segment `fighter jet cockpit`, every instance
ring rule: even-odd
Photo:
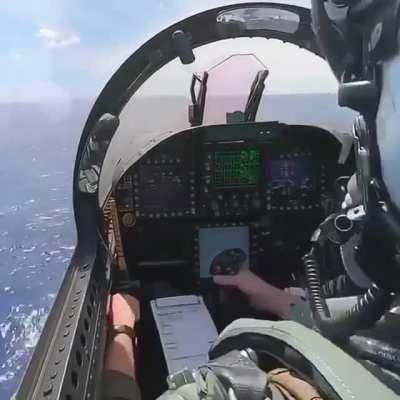
[[[221,253],[230,249],[241,249],[248,262],[250,270],[268,282],[282,288],[301,287],[302,257],[307,251],[311,234],[321,221],[332,213],[342,194],[343,176],[350,176],[353,167],[351,157],[341,162],[342,145],[331,132],[315,126],[287,124],[276,121],[261,122],[257,112],[261,101],[268,101],[268,67],[260,62],[254,54],[233,54],[193,78],[187,88],[192,103],[181,102],[157,105],[165,108],[166,124],[159,128],[166,129],[177,108],[188,128],[181,131],[160,132],[146,144],[142,142],[147,131],[138,139],[130,137],[129,131],[136,131],[137,118],[146,118],[146,110],[137,110],[141,115],[134,119],[129,112],[136,106],[134,101],[121,113],[119,126],[104,161],[103,170],[108,163],[118,159],[119,163],[113,177],[112,191],[105,200],[105,214],[109,213],[114,231],[120,274],[126,274],[128,281],[139,281],[142,292],[153,298],[191,294],[201,295],[208,308],[219,331],[230,322],[241,317],[267,316],[256,311],[238,291],[217,287],[212,280],[212,274],[235,274],[229,261],[224,271],[212,271],[212,261]],[[156,108],[150,118],[155,121],[142,123],[153,137],[152,125],[161,124]],[[104,192],[111,171],[102,171],[99,184],[100,197]],[[124,134],[129,143],[117,143],[118,134]],[[112,151],[133,149],[114,158]],[[233,86],[238,93],[235,97],[229,89]]]
[[[359,220],[364,215],[362,207],[354,207],[350,214],[345,208],[361,194],[348,195],[355,186],[357,163],[362,162],[353,150],[354,138],[353,132],[336,130],[312,114],[293,113],[294,107],[302,107],[301,101],[285,104],[278,116],[268,93],[280,71],[274,69],[262,47],[267,38],[278,46],[289,46],[311,53],[318,63],[326,63],[311,25],[310,11],[302,7],[264,3],[249,3],[212,9],[188,18],[169,27],[141,46],[115,73],[94,105],[82,135],[75,169],[74,198],[79,240],[65,288],[57,306],[68,308],[74,334],[63,336],[75,352],[73,361],[49,350],[44,365],[50,364],[75,378],[56,386],[55,379],[43,373],[39,378],[32,371],[25,381],[40,379],[40,386],[51,381],[67,399],[84,398],[72,393],[97,393],[95,377],[101,375],[102,356],[106,344],[104,323],[109,293],[127,291],[141,295],[141,319],[137,329],[138,347],[138,381],[144,399],[155,399],[167,389],[167,377],[186,368],[195,368],[224,353],[220,345],[209,351],[227,326],[238,319],[270,320],[275,333],[262,346],[255,336],[243,342],[226,339],[221,346],[225,350],[234,344],[242,348],[269,347],[258,359],[270,368],[292,365],[302,376],[311,376],[325,399],[361,398],[366,388],[359,384],[351,397],[345,384],[332,385],[328,378],[332,372],[326,360],[355,367],[353,356],[370,361],[369,369],[360,366],[359,379],[383,380],[386,385],[373,385],[379,398],[391,399],[397,359],[386,358],[387,373],[371,374],[376,359],[366,349],[375,338],[355,334],[359,327],[375,323],[392,298],[388,291],[370,292],[373,282],[357,265],[354,253],[360,242]],[[292,325],[272,325],[284,317],[261,309],[235,285],[218,285],[215,278],[234,278],[244,271],[249,271],[259,279],[280,290],[292,292],[300,299],[292,317],[300,323],[293,328],[304,341],[289,341]],[[56,332],[61,322],[52,314],[47,325]],[[325,338],[322,346],[318,341],[306,328],[313,328]],[[335,371],[338,383],[347,378],[345,369]],[[372,316],[361,313],[374,302]],[[305,342],[310,348],[310,353],[300,351]],[[331,351],[329,346],[338,346],[346,350]],[[44,338],[37,348],[45,347]]]
[[[235,287],[219,287],[213,283],[212,275],[233,275],[244,265],[264,280],[278,288],[303,287],[303,258],[309,249],[310,237],[320,222],[330,215],[343,200],[343,186],[355,167],[347,141],[322,126],[315,126],[299,119],[289,123],[268,118],[268,94],[270,82],[279,71],[269,70],[268,56],[259,52],[259,38],[219,39],[248,32],[268,31],[287,36],[294,35],[302,26],[301,15],[287,9],[249,8],[220,12],[216,17],[214,37],[206,38],[210,43],[193,50],[197,32],[192,25],[189,32],[180,28],[163,35],[165,42],[178,56],[165,65],[160,51],[146,50],[151,57],[148,69],[160,68],[146,82],[139,74],[136,93],[132,87],[119,116],[106,115],[98,121],[96,137],[102,135],[103,126],[114,124],[115,132],[105,153],[98,182],[90,183],[90,173],[82,167],[79,185],[81,191],[96,191],[115,256],[114,287],[135,282],[139,286],[148,308],[142,315],[140,339],[143,365],[139,367],[144,381],[150,379],[146,372],[153,372],[161,351],[157,325],[149,306],[154,299],[184,296],[201,296],[219,333],[235,319],[252,317],[276,319],[274,315],[258,311]],[[172,370],[189,366],[194,355],[189,352],[181,361],[167,360],[167,368],[159,363],[159,385]],[[181,93],[174,96],[157,95],[172,74],[172,69],[181,71],[179,78],[173,83]],[[213,268],[215,258],[234,249],[239,252],[245,262],[233,264],[228,261]],[[328,280],[341,271],[324,271]]]

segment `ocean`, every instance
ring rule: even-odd
[[[0,311],[0,400],[10,399],[16,391],[29,361],[53,303],[74,249],[76,239],[72,200],[72,176],[78,142],[86,116],[89,110],[89,102],[77,102],[67,105],[42,105],[24,104],[0,105]]]

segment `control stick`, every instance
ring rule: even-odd
[[[246,310],[248,301],[245,295],[240,292],[236,287],[220,287],[214,286],[213,292],[214,304],[216,312],[216,322],[218,326],[223,327],[244,314],[247,314]],[[245,252],[239,248],[235,248],[222,251],[222,252],[215,256],[210,266],[210,274],[213,276],[234,276],[238,274],[243,267],[244,269],[248,258]]]
[[[234,248],[223,251],[213,258],[210,268],[210,273],[212,276],[219,275],[230,275],[228,276],[237,275],[239,272],[241,267],[245,262],[248,258],[246,254],[242,249],[238,248]]]

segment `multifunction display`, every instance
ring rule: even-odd
[[[268,167],[267,169],[270,180],[270,185],[273,190],[278,191],[284,196],[293,197],[313,191],[316,185],[315,172],[315,168],[313,165],[311,160],[303,159],[286,159],[282,160],[273,160],[268,162]]]
[[[194,216],[196,213],[196,200],[195,196],[196,190],[195,180],[194,159],[189,146],[184,146],[177,148],[170,146],[160,151],[151,153],[138,164],[133,175],[134,201],[134,205],[136,217],[161,219],[159,218]]]
[[[311,209],[319,206],[319,198],[321,178],[320,173],[322,173],[310,155],[296,153],[296,155],[291,154],[283,155],[278,159],[274,159],[266,161],[267,199],[267,210],[294,210]]]
[[[245,186],[257,185],[260,183],[261,169],[261,153],[259,149],[251,148],[246,149],[230,150],[217,151],[214,153],[212,173],[212,181],[213,185],[220,187]]]

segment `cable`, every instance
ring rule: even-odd
[[[370,336],[358,335],[359,334],[353,336],[349,339],[348,346],[349,350],[355,353],[357,357],[375,362],[382,366],[398,373],[400,370],[400,351],[399,347],[390,343],[386,340],[382,340]]]
[[[320,277],[320,267],[315,246],[303,259],[311,307],[317,327],[323,334],[333,339],[346,339],[353,334],[357,330],[369,327],[379,320],[385,310],[391,305],[392,297],[390,293],[373,285],[363,294],[358,296],[357,303],[346,311],[344,315],[340,317],[331,317],[326,301],[323,295],[322,287]]]
[[[322,295],[325,299],[329,298],[340,297],[347,297],[352,296],[359,295],[364,293],[364,289],[361,288],[355,284],[348,275],[343,274],[323,284],[322,289]]]

